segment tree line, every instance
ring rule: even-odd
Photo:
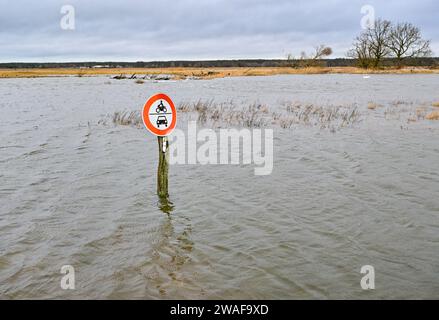
[[[106,68],[160,68],[177,67],[182,68],[186,67],[197,68],[211,68],[218,67],[222,68],[237,67],[253,68],[262,67],[295,67],[299,68],[309,66],[332,67],[351,67],[358,66],[357,60],[350,58],[334,58],[330,59],[325,57],[316,60],[310,59],[308,55],[307,59],[299,57],[298,59],[291,58],[289,59],[266,59],[232,60],[187,61],[167,61],[145,62],[105,62],[101,61],[91,62],[73,62],[51,63],[46,62],[38,63],[22,63],[18,62],[0,63],[0,68],[9,68],[13,69],[22,68],[92,68],[96,65],[105,65]],[[408,58],[404,59],[404,66],[418,66],[422,67],[435,68],[439,67],[439,58],[429,57],[419,57],[415,58]],[[394,67],[397,65],[396,58],[384,58],[380,63],[381,66],[388,67]]]

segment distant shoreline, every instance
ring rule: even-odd
[[[15,68],[0,68],[0,78],[26,78],[75,76],[79,77],[102,76],[124,76],[134,79],[142,78],[146,75],[170,75],[174,79],[184,79],[188,78],[201,79],[208,79],[228,77],[249,76],[262,76],[281,75],[296,74],[300,75],[313,74],[439,74],[439,69],[426,68],[422,67],[407,67],[400,69],[393,68],[373,69],[363,69],[355,67],[309,67],[303,68],[281,67],[220,67],[198,68],[189,67],[177,68],[168,67],[164,68],[101,68]]]

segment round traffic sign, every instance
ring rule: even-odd
[[[177,116],[176,109],[170,97],[162,93],[158,93],[150,97],[145,104],[143,108],[142,115],[143,122],[146,128],[152,133],[157,136],[166,136],[170,134],[176,126]]]

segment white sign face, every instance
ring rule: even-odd
[[[165,100],[157,100],[150,106],[148,114],[149,116],[149,120],[156,129],[161,130],[167,128],[171,124],[173,119],[173,115],[170,104]]]
[[[149,131],[154,134],[158,136],[166,136],[170,134],[175,127],[176,123],[176,110],[174,105],[171,99],[167,95],[163,94],[157,94],[148,99],[148,100],[144,106],[142,114],[144,124]]]

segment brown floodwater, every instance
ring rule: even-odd
[[[179,298],[320,299],[439,298],[439,121],[424,120],[434,101],[439,101],[439,75],[373,75],[367,79],[360,75],[292,75],[284,76],[134,83],[134,80],[111,80],[105,77],[80,78],[0,79],[0,249],[0,298],[73,298],[170,299]],[[270,122],[265,127],[274,129],[274,165],[272,175],[254,176],[254,165],[171,165],[169,179],[170,202],[158,200],[156,194],[157,142],[145,129],[112,124],[113,112],[139,110],[147,98],[155,92],[166,92],[178,104],[199,101],[231,102],[235,105],[265,104],[273,112],[288,114],[286,106],[291,103],[328,107],[341,105],[359,111],[358,120],[348,126],[332,129],[309,123],[294,122],[288,129]],[[362,265],[374,265],[376,290],[363,291],[360,285]],[[62,265],[72,265],[75,269],[75,290],[61,290]],[[189,114],[182,114],[176,127],[185,131]],[[369,103],[376,103],[376,108],[368,108]]]

